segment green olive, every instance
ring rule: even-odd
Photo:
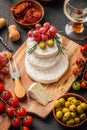
[[[73,112],[75,112],[77,108],[75,107],[77,106],[73,104],[69,106],[69,110]]]
[[[66,119],[64,120],[69,120],[71,117],[71,113],[69,111],[65,113],[63,117]]]
[[[73,125],[74,123],[74,119],[71,119],[67,121],[66,124],[69,125]]]
[[[73,117],[74,119],[77,115],[77,113],[75,112],[71,112],[72,119]]]
[[[69,108],[70,104],[71,105],[70,101],[66,101],[65,103],[65,107]]]
[[[69,112],[69,109],[64,107],[62,110],[63,113]]]
[[[83,102],[80,104],[83,109],[86,110],[87,110],[87,104],[84,102]]]
[[[85,113],[81,113],[83,114],[80,114],[80,119],[83,120],[86,118],[86,114]]]
[[[68,97],[67,100],[71,102],[73,99],[77,99],[74,97]]]
[[[81,105],[78,105],[77,108],[77,112],[80,114],[84,112],[84,111]]]
[[[74,120],[75,124],[81,123],[80,122],[80,118],[79,117],[75,117]]]
[[[46,48],[46,43],[42,41],[40,42],[39,43],[39,47],[43,50],[47,49]]]
[[[63,115],[63,112],[62,111],[58,111],[56,112],[56,116],[58,119],[62,119]]]
[[[6,24],[6,20],[4,18],[0,18],[0,29],[4,27]]]
[[[61,104],[62,105],[64,106],[65,102],[65,99],[64,98],[60,98],[59,101]]]
[[[78,104],[79,106],[79,103],[77,99],[73,99],[71,102],[71,104],[73,104],[77,106]]]
[[[54,103],[54,107],[56,108],[60,108],[61,107],[61,103],[58,101],[60,100],[56,100]]]
[[[46,42],[49,47],[53,47],[54,46],[54,42],[53,39],[51,39]]]

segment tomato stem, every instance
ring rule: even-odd
[[[87,61],[86,59],[86,64],[85,68],[83,72],[82,80],[80,81],[84,80],[84,76],[86,71],[87,71]]]

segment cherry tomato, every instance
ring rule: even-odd
[[[50,34],[49,29],[46,33],[46,34],[48,38],[49,39],[53,39],[53,35]]]
[[[26,109],[23,107],[18,107],[15,112],[17,112],[15,113],[19,116],[23,116],[21,117],[26,116]]]
[[[81,54],[85,57],[87,57],[87,44],[86,44],[80,48],[80,50]]]
[[[7,57],[5,53],[0,53],[0,63],[1,63],[7,60]]]
[[[5,67],[1,68],[0,72],[4,75],[4,76],[9,75],[9,71],[8,67],[4,66]]]
[[[4,103],[0,101],[0,112],[4,112],[6,107]]]
[[[1,94],[1,98],[6,101],[10,99],[12,96],[11,92],[8,90],[4,90]]]
[[[84,78],[87,82],[87,71],[84,75]]]
[[[46,34],[46,30],[47,31],[45,27],[41,27],[39,30],[40,34]]]
[[[19,101],[17,97],[12,97],[8,100],[8,104],[13,107],[17,107],[19,105]]]
[[[2,68],[3,67],[6,66],[6,65],[8,61],[6,61],[8,60],[4,61],[0,64]]]
[[[10,107],[9,106],[6,110],[7,113],[10,118],[13,118],[14,116],[14,109]]]
[[[4,80],[4,76],[0,71],[0,82],[3,82]]]
[[[58,32],[56,27],[55,26],[51,26],[49,29],[50,34],[53,35],[54,35]]]
[[[77,90],[76,91],[80,90],[81,86],[79,82],[74,82],[72,85],[73,90]]]
[[[78,77],[81,76],[82,72],[82,69],[80,68],[74,68],[73,71],[74,76]]]
[[[43,27],[44,27],[48,30],[50,27],[51,26],[49,22],[45,22],[43,25]]]
[[[34,30],[36,31],[33,31],[34,40],[38,42],[41,40],[41,36],[39,31],[38,30]]]
[[[35,26],[36,30],[38,30],[43,26],[39,23],[37,23]]]
[[[41,40],[43,41],[47,41],[48,40],[48,36],[45,34],[41,34]]]
[[[25,116],[25,118],[23,120],[23,124],[26,126],[31,126],[32,125],[34,120],[32,116]]]
[[[33,31],[31,29],[28,33],[28,37],[33,37]]]
[[[0,84],[0,92],[1,94],[4,90],[4,86],[1,82]]]
[[[11,125],[15,128],[18,128],[21,124],[21,119],[16,117],[17,118],[13,118],[11,121]]]
[[[77,58],[76,61],[76,65],[79,67],[84,67],[85,63],[84,59],[82,58]]]
[[[81,83],[81,87],[84,89],[87,89],[87,81],[85,80],[84,79]]]
[[[25,126],[24,127],[23,125],[22,130],[30,130],[30,128]]]

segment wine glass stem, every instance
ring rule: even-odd
[[[83,23],[75,23],[74,21],[72,28],[73,32],[76,33],[80,34],[81,33],[84,31],[84,27]]]

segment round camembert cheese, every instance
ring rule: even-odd
[[[28,38],[27,41],[27,47],[25,61],[25,69],[28,75],[34,80],[40,83],[47,84],[53,83],[59,80],[64,74],[67,70],[68,69],[69,63],[68,57],[66,53],[66,52],[59,54],[58,52],[58,48],[56,44],[56,40],[54,46],[55,47],[46,47],[46,49],[45,50],[39,49],[41,48],[37,45],[37,47],[35,51],[31,54],[29,55],[27,54],[27,50],[33,46],[35,44],[37,44],[37,42],[33,39],[35,38]],[[59,37],[60,42],[62,42],[62,39],[60,35],[58,34],[57,34]]]

